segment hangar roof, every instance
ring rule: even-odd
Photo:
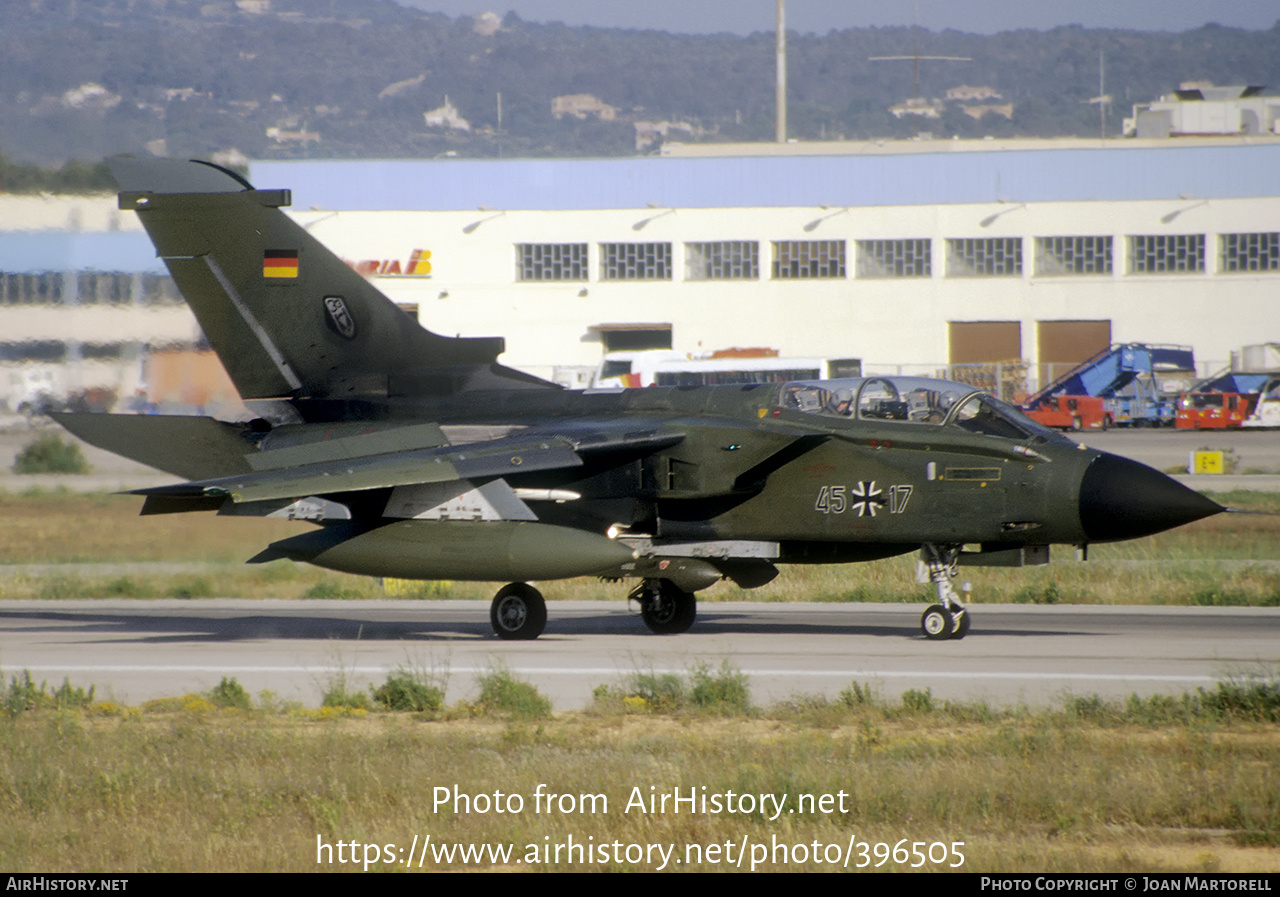
[[[0,271],[7,273],[31,273],[76,271],[165,273],[165,268],[144,232],[140,230],[113,232],[82,232],[39,230],[6,232],[0,235]]]
[[[865,154],[580,159],[313,161],[259,161],[251,164],[250,179],[258,188],[290,187],[295,209],[364,210],[472,210],[480,206],[506,210],[558,210],[662,207],[691,208],[940,205],[1007,201],[1018,202],[1125,201],[1189,198],[1244,198],[1280,195],[1280,144],[1280,140],[1253,144],[1171,143],[1165,146],[1092,145],[1045,149],[997,149],[987,152],[877,152]]]
[[[918,206],[997,202],[1125,201],[1175,199],[1280,198],[1280,139],[1257,143],[1158,141],[1158,145],[1119,141],[1074,146],[1045,140],[1032,147],[997,144],[987,150],[939,141],[935,152],[928,144],[876,145],[829,155],[815,154],[812,144],[793,154],[596,159],[259,161],[251,164],[251,181],[261,188],[291,188],[294,209],[462,211],[485,207],[504,210],[561,210],[631,208],[704,208],[829,206]],[[142,231],[76,233],[58,230],[8,231],[0,241],[0,270],[12,273],[79,270],[164,272]]]

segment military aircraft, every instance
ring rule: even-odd
[[[696,619],[696,592],[726,578],[747,589],[774,579],[779,565],[867,561],[917,551],[938,598],[922,615],[922,632],[929,639],[963,638],[971,615],[953,586],[958,564],[1046,564],[1051,543],[1081,546],[1144,536],[1218,513],[1225,509],[1150,467],[1076,444],[978,389],[954,382],[900,376],[721,386],[570,391],[499,364],[501,338],[446,338],[424,329],[280,210],[291,202],[288,190],[258,190],[234,172],[197,161],[116,159],[120,209],[135,210],[254,417],[237,423],[205,417],[59,414],[57,420],[84,440],[185,478],[185,484],[143,489],[142,515],[205,510],[311,521],[317,528],[272,544],[249,563],[285,558],[350,573],[399,578],[506,581],[491,603],[491,627],[501,639],[536,639],[546,623],[546,603],[530,582],[580,576],[640,581],[630,594],[653,633],[683,633]]]

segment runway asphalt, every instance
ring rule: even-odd
[[[835,697],[852,682],[869,685],[885,698],[896,699],[905,689],[929,689],[936,698],[1041,706],[1071,694],[1112,698],[1213,688],[1219,680],[1251,674],[1274,674],[1280,661],[1280,614],[1274,609],[974,605],[972,630],[963,641],[930,642],[920,635],[918,605],[702,603],[694,630],[679,636],[651,635],[623,602],[550,602],[548,630],[535,642],[502,642],[490,633],[487,603],[462,601],[133,601],[115,600],[0,602],[0,656],[6,676],[25,669],[54,686],[66,678],[128,703],[210,689],[224,676],[235,676],[253,695],[268,688],[280,698],[318,707],[322,692],[340,680],[355,689],[382,682],[396,666],[429,672],[447,680],[450,703],[476,694],[475,676],[502,667],[537,685],[561,710],[585,707],[596,685],[620,685],[634,672],[687,674],[697,663],[716,668],[724,661],[748,676],[754,701],[764,704],[800,695]]]

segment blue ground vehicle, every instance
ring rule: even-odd
[[[1177,407],[1176,396],[1162,393],[1159,375],[1195,372],[1194,350],[1185,346],[1123,343],[1113,345],[1087,360],[1029,398],[1023,406],[1028,415],[1042,424],[1062,429],[1106,429],[1112,426],[1174,426]]]

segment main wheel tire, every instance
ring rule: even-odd
[[[945,640],[952,637],[953,623],[951,616],[943,605],[934,605],[926,609],[921,619],[921,630],[926,638],[932,640]]]
[[[493,630],[502,640],[535,640],[545,628],[547,616],[545,602],[540,592],[528,583],[512,583],[499,590],[491,605],[490,619]]]
[[[641,602],[641,613],[643,621],[649,630],[657,634],[678,634],[687,631],[696,619],[696,596],[692,593],[686,592],[667,580],[661,580],[653,587],[645,589],[645,595]]]
[[[951,639],[963,639],[969,630],[970,622],[970,614],[967,608],[960,611],[952,618],[953,622],[951,634]]]

